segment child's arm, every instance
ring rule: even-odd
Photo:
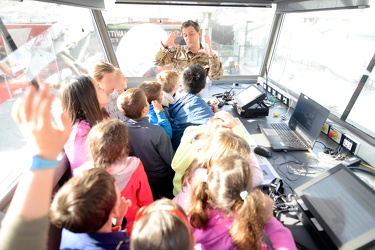
[[[289,229],[287,228],[280,222],[274,217],[272,217],[268,222],[264,228],[265,233],[269,238],[272,243],[272,245],[273,249],[277,250],[278,249],[285,249],[290,250],[297,249],[292,235]]]
[[[165,112],[162,106],[158,101],[155,100],[151,102],[154,107],[155,112],[158,120],[157,124],[163,128],[166,132],[168,134],[169,138],[172,138],[172,130],[171,125],[165,114]]]
[[[269,196],[263,195],[263,203],[264,209],[261,210],[259,215],[264,219],[265,225],[263,230],[270,240],[272,244],[272,249],[279,250],[277,249],[289,250],[293,250],[297,249],[292,235],[289,229],[287,228],[273,216],[273,200]]]
[[[48,215],[50,204],[55,168],[60,164],[56,160],[57,156],[62,152],[63,146],[67,141],[71,128],[70,122],[66,112],[61,115],[62,126],[58,128],[52,125],[51,106],[54,96],[48,93],[48,87],[41,87],[38,96],[34,87],[29,87],[26,91],[23,99],[19,99],[15,104],[13,110],[14,119],[20,128],[28,142],[32,145],[35,150],[32,165],[30,169],[24,172],[19,182],[11,203],[2,223],[2,227],[0,233],[0,249],[41,249],[46,247],[48,226]]]

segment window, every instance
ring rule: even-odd
[[[261,67],[263,63],[275,8],[226,7],[184,6],[114,4],[112,1],[106,1],[106,10],[103,14],[120,67],[128,77],[154,76],[163,69],[154,67],[153,63],[155,54],[161,47],[161,41],[165,40],[171,31],[181,29],[181,23],[189,19],[199,22],[203,33],[210,35],[213,49],[217,52],[224,66],[224,75],[259,75]],[[177,42],[181,45],[185,43],[181,36]]]
[[[328,108],[336,116],[341,117],[351,98],[375,51],[375,27],[369,24],[375,22],[375,11],[373,7],[367,9],[345,10],[286,14],[276,49],[273,58],[269,73],[271,79],[297,93],[303,92]],[[347,120],[350,123],[375,137],[375,128],[373,122],[368,119],[368,106],[375,97],[375,89],[373,85],[374,78],[373,74],[367,82]]]
[[[106,60],[93,25],[89,9],[71,7],[60,5],[29,1],[20,2],[12,1],[0,1],[0,17],[3,25],[0,25],[0,112],[1,116],[0,155],[2,162],[0,180],[0,202],[7,195],[17,182],[18,178],[24,167],[31,166],[28,162],[31,158],[32,149],[28,147],[23,137],[10,116],[12,106],[16,98],[24,91],[26,87],[33,79],[38,83],[50,84],[52,91],[58,92],[59,88],[64,81],[79,74],[86,73],[95,62]],[[8,43],[3,37],[9,33],[15,43]]]

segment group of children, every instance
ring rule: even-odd
[[[262,183],[263,176],[255,157],[251,152],[242,126],[228,113],[210,107],[198,94],[205,86],[206,75],[202,65],[191,65],[181,75],[182,83],[179,87],[179,76],[173,71],[162,71],[154,81],[143,82],[136,88],[126,88],[126,79],[120,70],[107,63],[103,62],[96,65],[90,76],[79,76],[64,85],[61,90],[62,105],[71,122],[70,137],[64,145],[64,150],[69,160],[74,176],[55,194],[50,211],[50,220],[56,226],[63,229],[60,249],[67,249],[264,249],[270,248],[262,240],[262,229],[271,240],[273,249],[296,249],[291,232],[272,216],[272,200],[254,188]]]

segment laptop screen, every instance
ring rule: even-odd
[[[313,147],[314,144],[329,114],[329,110],[324,107],[307,96],[305,94],[301,93],[297,102],[294,112],[291,117],[289,121],[289,127],[296,132],[302,136],[309,146]]]
[[[375,244],[375,218],[374,214],[375,202],[375,191],[356,176],[353,172],[343,165],[340,164],[319,176],[295,189],[296,194],[302,199],[307,208],[308,208],[338,249],[356,249],[364,246],[369,243]]]

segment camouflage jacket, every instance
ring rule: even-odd
[[[221,62],[217,56],[210,57],[205,53],[200,52],[196,53],[191,52],[188,47],[186,45],[178,47],[172,52],[167,48],[163,48],[156,54],[154,62],[156,66],[161,66],[172,65],[173,69],[179,74],[187,67],[194,64],[198,64],[202,65],[205,69],[208,76],[211,80],[217,80],[222,78],[223,74],[223,68]]]

